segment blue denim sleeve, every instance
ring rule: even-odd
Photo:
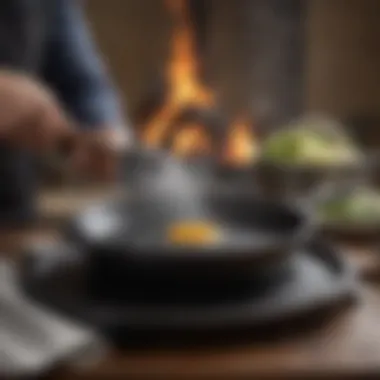
[[[75,0],[52,0],[55,4],[45,59],[44,76],[56,91],[61,100],[66,106],[68,110],[84,128],[89,130],[105,126],[120,126],[125,122],[118,95],[112,84],[91,36],[80,4]]]

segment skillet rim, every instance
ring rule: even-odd
[[[285,211],[288,215],[297,219],[297,223],[286,236],[275,240],[272,244],[268,244],[259,250],[253,250],[249,247],[236,246],[220,247],[200,247],[192,246],[185,249],[182,247],[176,247],[172,249],[166,245],[161,247],[136,248],[132,246],[128,249],[124,242],[119,242],[113,241],[111,245],[109,240],[102,242],[97,241],[92,243],[87,239],[80,236],[80,229],[78,222],[81,212],[72,218],[64,232],[64,236],[91,252],[95,251],[99,254],[106,252],[109,254],[118,254],[122,251],[126,260],[131,260],[135,262],[154,261],[158,263],[167,261],[171,261],[173,264],[177,263],[192,262],[202,260],[205,264],[207,261],[215,263],[219,261],[221,264],[229,261],[234,262],[243,261],[252,262],[250,261],[260,262],[274,259],[280,256],[286,256],[294,251],[298,247],[303,245],[312,236],[316,226],[311,210],[296,203],[282,200],[275,200],[263,198],[244,190],[228,189],[232,192],[227,195],[230,197],[238,196],[248,197],[252,200],[279,208],[281,213]],[[119,200],[113,201],[112,200],[99,203],[82,212],[87,212],[91,209],[98,207],[108,207],[112,208],[117,207]],[[212,191],[205,196],[209,197],[215,197],[226,196],[226,191],[214,193]],[[129,200],[141,196],[135,193],[132,197],[128,196]]]

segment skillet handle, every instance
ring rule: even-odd
[[[59,142],[58,147],[59,152],[65,156],[69,156],[73,152],[75,148],[81,144],[81,140],[85,135],[77,131],[72,129],[62,137]],[[133,136],[127,137],[123,142],[123,136],[118,140],[122,140],[121,144],[113,144],[112,148],[115,153],[123,157],[124,153],[131,151],[140,150],[144,149],[140,144],[140,142]]]

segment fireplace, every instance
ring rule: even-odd
[[[253,161],[257,152],[257,130],[276,126],[285,123],[302,112],[303,51],[303,3],[298,0],[242,1],[225,3],[200,0],[176,0],[163,3],[173,20],[169,41],[169,52],[159,89],[149,90],[136,114],[139,133],[143,141],[153,148],[168,148],[180,156],[214,154],[224,161],[235,164],[245,164]],[[226,31],[237,39],[233,45],[218,31],[213,30],[213,21],[217,25],[224,25]],[[211,54],[218,48],[218,38],[223,40],[223,50],[216,63]],[[226,73],[218,75],[218,69],[226,60],[230,65]]]
[[[206,9],[200,19],[206,20],[195,30],[201,45],[204,74],[202,80],[218,94],[218,104],[231,120],[242,116],[253,120],[256,134],[261,125],[275,125],[288,118],[281,115],[292,109],[291,115],[296,115],[304,109],[308,112],[327,114],[344,121],[351,120],[366,124],[365,130],[378,131],[380,116],[380,52],[377,44],[380,34],[380,26],[377,16],[380,11],[380,3],[376,0],[304,0],[297,12],[306,13],[302,18],[305,25],[290,22],[294,29],[285,33],[286,23],[280,16],[288,6],[296,14],[291,5],[292,1],[222,0],[205,0]],[[107,2],[100,0],[86,1],[88,15],[100,47],[108,61],[111,71],[125,98],[125,105],[131,115],[140,107],[155,81],[164,73],[170,52],[169,41],[173,31],[173,19],[163,0],[115,0]],[[267,76],[261,75],[258,68],[266,65],[264,58],[266,54],[255,54],[256,50],[262,51],[271,47],[271,56],[281,56],[282,64],[273,63],[267,67]],[[273,92],[277,93],[276,111],[273,116],[265,96],[271,98]],[[273,5],[277,3],[278,11],[273,11]],[[274,89],[282,87],[285,94]],[[370,135],[365,141],[374,141]],[[263,7],[258,11],[260,2]]]
[[[303,113],[305,12],[305,2],[301,0],[241,0],[237,1],[221,0],[155,0],[148,3],[135,0],[127,0],[124,7],[129,9],[114,19],[114,25],[118,25],[118,18],[135,30],[133,36],[128,34],[122,37],[125,45],[131,44],[135,47],[137,63],[118,61],[125,66],[141,65],[140,83],[130,81],[130,85],[138,87],[135,96],[128,98],[129,112],[134,121],[138,135],[144,143],[151,147],[169,149],[181,156],[208,155],[217,155],[221,160],[240,164],[253,161],[257,152],[257,141],[262,133],[285,123]],[[113,40],[113,45],[121,42]],[[107,15],[103,13],[103,20]]]

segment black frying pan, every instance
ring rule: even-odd
[[[191,193],[166,194],[159,193],[131,194],[122,200],[106,204],[102,204],[82,212],[70,222],[66,234],[69,241],[76,244],[86,254],[90,256],[90,275],[92,292],[109,297],[127,286],[134,278],[134,287],[155,287],[165,282],[167,288],[196,286],[207,288],[244,281],[249,278],[257,278],[260,283],[267,280],[262,275],[271,273],[284,263],[288,257],[308,240],[312,230],[309,218],[299,210],[291,206],[262,200],[244,192],[204,192],[196,199]],[[222,232],[220,241],[215,244],[183,247],[174,245],[166,240],[167,227],[173,222],[187,220],[206,220],[216,225]]]
[[[130,189],[128,196],[114,204],[102,205],[96,209],[86,211],[74,219],[72,231],[76,231],[90,245],[95,244],[90,232],[92,223],[99,217],[99,222],[112,219],[119,220],[119,225],[114,220],[114,226],[108,237],[101,243],[98,238],[97,244],[105,244],[109,247],[139,251],[141,255],[157,257],[174,257],[182,261],[186,257],[193,261],[197,257],[204,259],[204,254],[220,258],[224,252],[237,249],[239,256],[251,255],[258,257],[263,253],[276,250],[299,238],[309,226],[307,217],[296,207],[262,199],[255,196],[250,189],[241,189],[233,184],[222,189],[210,186],[210,182],[207,177],[208,169],[201,165],[179,160],[161,151],[152,151],[137,148],[126,153],[123,159],[123,175]],[[175,246],[166,242],[166,230],[172,223],[187,221],[208,221],[219,227],[222,237],[217,244],[187,248]],[[117,229],[122,227],[122,233]]]
[[[80,247],[82,252],[89,256],[91,292],[108,298],[131,284],[132,277],[135,288],[154,287],[165,283],[167,288],[178,286],[203,288],[218,287],[222,284],[231,284],[255,277],[260,284],[267,281],[263,273],[270,274],[310,237],[312,224],[307,215],[295,207],[277,202],[264,201],[253,194],[252,188],[241,188],[242,183],[232,182],[222,189],[211,174],[214,163],[203,161],[197,162],[181,161],[162,151],[150,151],[137,146],[123,156],[122,176],[128,191],[124,199],[99,205],[81,212],[69,222],[66,232],[68,240]],[[166,240],[168,226],[176,222],[186,220],[208,221],[221,231],[221,239],[215,244],[186,247],[172,245]]]
[[[182,161],[163,151],[148,150],[136,144],[134,148],[125,153],[122,158],[122,176],[129,190],[128,196],[115,204],[101,205],[98,209],[84,211],[73,220],[68,229],[70,237],[87,248],[97,251],[114,252],[125,260],[157,262],[176,265],[180,264],[187,268],[190,263],[200,265],[205,268],[208,261],[211,270],[218,267],[217,263],[244,265],[248,263],[258,263],[289,252],[302,242],[310,228],[308,219],[299,210],[287,205],[264,201],[254,196],[252,188],[243,189],[234,181],[223,189],[215,185],[215,177],[209,174],[216,163],[204,161],[198,162]],[[171,223],[185,220],[205,220],[217,225],[222,232],[222,238],[218,244],[185,248],[171,245],[166,242],[166,230]]]

